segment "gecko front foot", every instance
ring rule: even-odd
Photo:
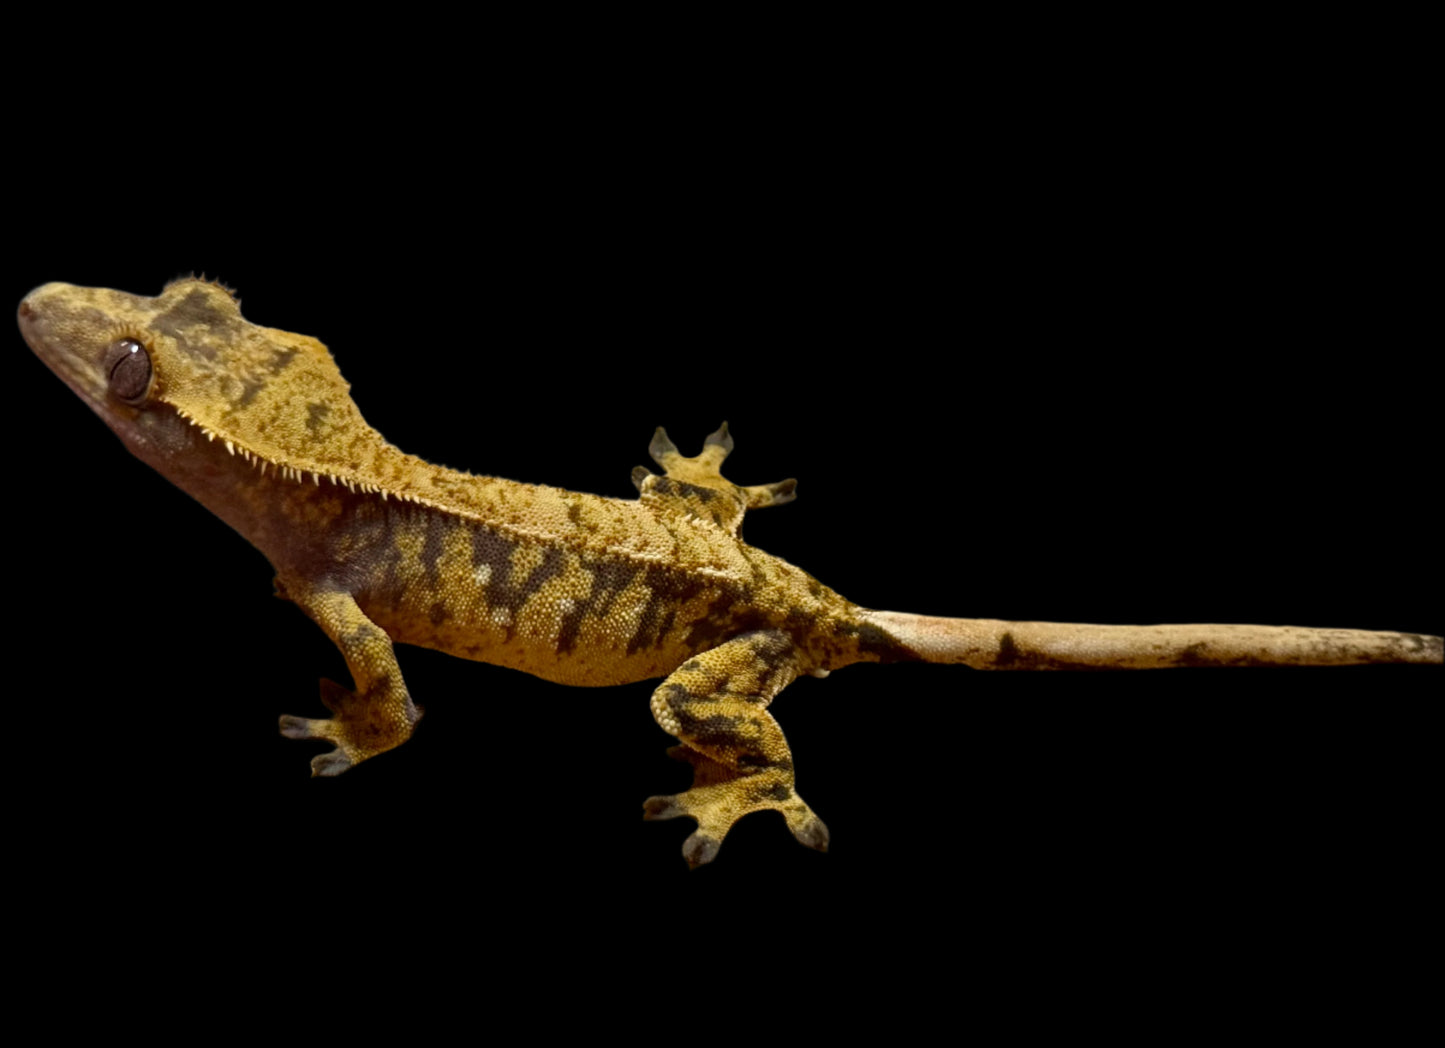
[[[802,844],[819,851],[827,852],[829,836],[826,826],[796,793],[786,775],[767,767],[754,771],[730,768],[686,746],[675,746],[668,749],[669,756],[692,763],[694,770],[694,786],[683,793],[650,797],[644,803],[644,820],[664,820],[685,816],[696,820],[699,828],[683,843],[683,856],[692,869],[714,860],[726,834],[736,820],[753,811],[772,809],[782,813],[789,829]]]
[[[325,733],[326,729],[315,727],[330,724],[328,720],[315,720],[288,715],[282,715],[279,722],[281,735],[291,739],[330,738]],[[340,749],[340,747],[311,758],[312,777],[332,777],[342,774],[356,763]]]
[[[337,748],[312,758],[311,764],[313,777],[334,777],[376,754],[395,747],[408,738],[422,711],[410,703],[403,690],[404,707],[400,717],[386,699],[391,696],[389,688],[380,696],[359,695],[328,679],[320,681],[321,700],[335,715],[330,718],[316,719],[282,715],[279,722],[281,735],[294,739],[320,739],[333,742]]]

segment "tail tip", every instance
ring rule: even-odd
[[[1445,639],[1440,636],[1409,634],[1403,634],[1402,638],[1409,647],[1408,661],[1429,664],[1445,664]]]

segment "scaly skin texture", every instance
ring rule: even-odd
[[[659,428],[649,450],[664,474],[635,469],[636,500],[614,499],[447,470],[398,451],[364,421],[327,349],[315,339],[248,323],[228,290],[203,280],[185,278],[153,298],[60,284],[38,287],[19,306],[19,323],[28,344],[141,458],[207,506],[265,554],[276,569],[276,590],[310,615],[343,652],[354,688],[321,681],[329,718],[281,717],[283,735],[328,740],[334,748],[312,760],[313,774],[334,775],[407,739],[420,715],[404,684],[392,646],[400,641],[517,669],[560,683],[595,687],[664,676],[650,703],[657,722],[681,742],[669,752],[695,766],[694,786],[680,795],[648,799],[646,818],[694,817],[699,826],[683,848],[693,867],[712,860],[733,821],[752,810],[778,809],[799,841],[826,851],[828,830],[795,792],[791,752],[767,705],[797,675],[826,673],[855,662],[910,659],[1003,669],[1144,668],[1173,666],[1441,662],[1441,638],[1382,632],[1251,626],[1096,626],[938,618],[860,609],[794,566],[743,543],[738,532],[745,511],[792,500],[794,481],[740,488],[719,472],[733,444],[724,424],[691,459],[680,454]]]

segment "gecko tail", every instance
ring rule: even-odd
[[[1131,626],[947,618],[886,611],[866,611],[862,618],[898,643],[894,658],[969,665],[977,669],[1034,670],[1102,669],[1142,669],[1203,666],[1293,666],[1386,663],[1442,664],[1442,637],[1381,631],[1277,626],[1206,624]]]

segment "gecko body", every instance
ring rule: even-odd
[[[1000,670],[1441,661],[1441,638],[1402,633],[1231,625],[1105,626],[941,618],[859,608],[802,570],[741,541],[744,512],[793,500],[795,481],[739,487],[720,473],[733,444],[725,423],[694,457],[683,456],[659,428],[648,450],[662,472],[633,470],[636,499],[617,499],[448,470],[399,451],[364,421],[328,349],[315,339],[249,323],[225,287],[185,278],[153,297],[53,283],[35,289],[19,306],[19,324],[30,347],[111,427],[133,453],[207,506],[259,549],[275,567],[277,591],[311,616],[343,652],[354,687],[321,681],[329,718],[281,717],[282,734],[333,746],[312,760],[313,774],[333,776],[408,739],[420,716],[402,678],[392,645],[405,642],[520,670],[563,684],[601,686],[662,677],[650,704],[658,724],[680,741],[670,752],[694,766],[692,789],[644,803],[647,818],[692,817],[699,825],[683,849],[693,867],[712,860],[732,823],[752,810],[777,809],[800,842],[825,851],[828,830],[796,792],[792,756],[768,705],[781,689],[802,674],[822,675],[859,661],[923,660]]]

